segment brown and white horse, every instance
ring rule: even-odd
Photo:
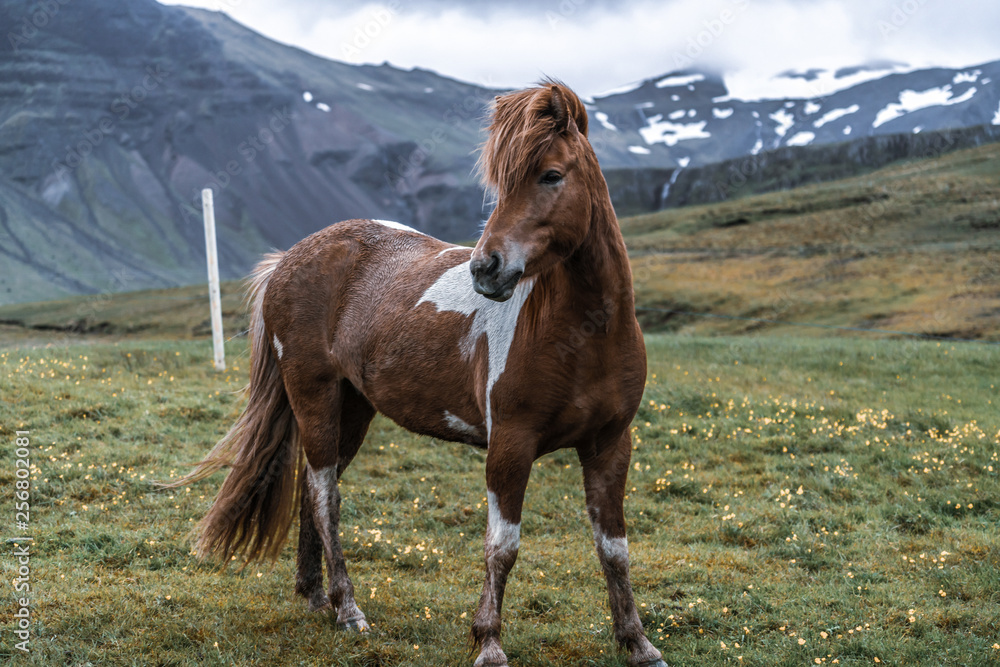
[[[533,461],[567,446],[578,451],[596,546],[608,586],[616,639],[628,652],[631,666],[666,667],[644,634],[631,591],[623,500],[631,450],[629,427],[643,393],[646,365],[643,339],[635,317],[630,267],[607,187],[587,137],[587,114],[577,95],[559,83],[547,81],[536,87],[498,97],[480,162],[485,184],[497,195],[497,204],[475,249],[448,244],[398,224],[374,220],[345,220],[312,235],[285,252],[268,256],[256,269],[251,282],[251,373],[248,405],[232,429],[183,483],[203,478],[226,465],[232,467],[200,528],[199,551],[224,557],[277,557],[297,509],[300,517],[296,591],[307,599],[311,610],[334,609],[341,626],[367,630],[366,618],[357,605],[339,541],[340,496],[337,482],[359,449],[376,410],[411,431],[486,448],[488,520],[485,542],[485,582],[470,632],[480,652],[475,667],[507,665],[500,641],[501,611],[506,579],[519,550],[522,503]],[[322,562],[325,557],[330,593],[323,591]]]

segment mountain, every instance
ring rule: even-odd
[[[816,82],[812,98],[743,100],[732,98],[721,75],[695,71],[679,71],[635,84],[591,100],[591,113],[595,120],[592,139],[605,165],[665,168],[685,168],[786,147],[836,143],[878,135],[902,134],[1000,123],[1000,61],[962,69],[939,68],[893,73],[825,94],[837,76],[820,79],[821,70],[783,75],[811,78]],[[858,68],[847,68],[834,73],[844,80],[858,73]]]
[[[331,62],[263,38],[219,13],[165,6],[150,0],[110,3],[94,0],[54,3],[36,29],[23,2],[0,0],[0,25],[16,27],[0,43],[0,253],[4,266],[0,282],[0,301],[10,301],[191,283],[205,279],[199,191],[214,187],[222,277],[238,278],[270,247],[285,248],[317,229],[349,217],[373,217],[401,220],[450,239],[471,237],[483,216],[483,197],[472,172],[485,106],[495,92],[422,71]]]
[[[241,278],[263,250],[288,247],[310,233],[338,220],[354,217],[392,218],[450,240],[472,239],[488,211],[473,171],[486,108],[498,91],[456,81],[425,70],[351,65],[327,60],[265,38],[219,13],[136,0],[125,3],[79,0],[28,5],[22,1],[0,0],[0,25],[10,26],[0,51],[0,303],[203,282],[204,256],[199,193],[204,186],[214,188],[222,277]],[[819,146],[882,135],[1000,123],[1000,61],[962,70],[938,69],[902,72],[895,63],[880,71],[786,73],[785,79],[833,92],[808,99],[734,99],[721,75],[692,71],[674,72],[589,99],[592,141],[605,170],[613,200],[622,215],[654,210],[664,204],[665,185],[698,181],[682,170],[778,149],[792,152],[782,160],[794,162],[797,145]],[[831,79],[846,87],[832,90]]]

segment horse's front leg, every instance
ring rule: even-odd
[[[527,448],[506,443],[504,439],[494,434],[487,453],[486,472],[488,503],[488,521],[484,544],[486,573],[482,592],[471,630],[473,644],[481,649],[473,667],[503,667],[509,664],[500,643],[501,615],[505,587],[508,575],[517,558],[520,540],[520,524],[523,499],[533,459]]]
[[[628,431],[606,449],[591,455],[579,452],[583,469],[588,512],[592,524],[597,552],[606,578],[616,640],[629,654],[628,663],[634,667],[667,667],[660,653],[646,637],[636,608],[629,576],[629,556],[623,506],[624,495],[631,452],[631,439]]]

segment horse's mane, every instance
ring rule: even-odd
[[[586,110],[580,99],[565,84],[553,79],[544,79],[534,87],[497,97],[491,106],[492,116],[488,137],[482,148],[477,167],[484,186],[498,195],[508,193],[535,171],[554,138],[568,129],[572,120],[583,135],[587,135],[588,123]]]

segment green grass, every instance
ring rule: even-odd
[[[635,592],[648,634],[671,665],[791,665],[818,664],[981,665],[1000,659],[1000,549],[997,537],[1000,495],[995,376],[1000,350],[991,346],[884,340],[648,336],[649,384],[633,428],[635,448],[627,504]],[[23,664],[235,664],[466,665],[468,629],[482,582],[481,544],[485,523],[483,454],[471,448],[414,436],[379,418],[344,481],[344,536],[350,571],[374,631],[362,637],[337,631],[330,617],[310,614],[293,592],[294,534],[276,566],[220,570],[192,556],[186,533],[206,511],[221,475],[179,492],[156,491],[151,480],[174,477],[203,455],[233,421],[243,400],[235,392],[246,380],[245,341],[228,344],[229,372],[215,374],[205,340],[136,340],[0,350],[0,435],[2,504],[12,516],[14,429],[31,429],[32,654],[13,651],[11,589],[4,598],[2,655]],[[522,531],[522,549],[506,593],[504,647],[514,665],[625,665],[612,640],[604,583],[592,545],[576,456],[564,451],[538,460],[528,489]],[[9,545],[0,561],[6,582],[17,576]]]

